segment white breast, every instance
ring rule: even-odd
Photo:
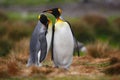
[[[46,36],[47,42],[47,54],[50,48],[52,36],[52,25],[51,23],[48,27],[48,32]]]
[[[72,59],[74,46],[74,42],[72,33],[70,28],[67,22],[59,22],[55,24],[55,28],[54,39],[54,62],[56,66],[60,66],[65,68],[69,67],[70,63],[71,65]]]

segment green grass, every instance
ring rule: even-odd
[[[117,19],[119,16],[120,18],[120,16],[116,15],[112,16],[109,16],[108,19],[109,23],[112,24],[113,20]]]
[[[13,12],[9,12],[8,11],[7,16],[10,21],[17,21],[15,20],[20,21],[32,21],[37,22],[38,18],[38,15],[39,17],[40,13],[25,13]],[[53,23],[55,23],[55,17],[53,15],[49,14],[44,14],[51,20],[52,20]]]
[[[108,66],[110,66],[110,62],[104,62],[100,63],[96,64],[97,63],[93,64],[86,63],[83,65],[91,67],[104,68]]]
[[[13,45],[10,40],[4,39],[1,40],[0,38],[0,56],[6,56],[9,52]]]
[[[84,52],[79,52],[80,56],[85,56],[87,54]],[[74,52],[74,56],[78,56],[78,52]]]
[[[8,12],[7,15],[9,19],[9,20],[14,21],[16,20],[21,21],[29,21],[34,20],[32,21],[37,20],[37,15],[38,17],[39,13],[26,13],[12,12]]]
[[[119,80],[120,78],[120,76],[116,77],[106,76],[100,76],[92,75],[88,75],[90,76],[85,77],[87,76],[69,76],[61,77],[57,77],[50,80],[113,80],[115,78],[117,80]]]
[[[23,0],[25,1],[17,0],[1,0],[0,3],[0,5],[7,6],[13,5],[24,6],[34,6],[46,4],[48,5],[51,4],[59,3],[63,3],[68,2],[66,3],[70,2],[79,1],[77,0]]]
[[[5,35],[4,34],[6,33],[6,27],[2,26],[0,26],[0,35],[1,37]]]
[[[41,76],[28,77],[16,78],[18,77],[14,78],[5,78],[1,80],[22,80],[20,79],[25,80],[119,80],[120,79],[120,75],[116,76],[98,76],[94,75],[82,76],[78,75],[74,76],[76,75],[71,75],[71,76],[57,77],[47,77],[43,76],[45,77]]]

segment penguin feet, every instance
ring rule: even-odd
[[[64,70],[69,71],[69,70],[68,66],[67,68],[64,68]]]
[[[42,65],[43,64],[39,63],[38,67],[42,67]]]
[[[33,64],[27,63],[26,66],[27,67],[31,66]]]
[[[28,61],[26,65],[26,67],[30,67],[33,63],[29,58]]]
[[[42,64],[40,63],[34,64],[38,67],[42,67]]]
[[[60,68],[58,66],[54,65],[52,66],[55,68]]]

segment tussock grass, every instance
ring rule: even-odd
[[[111,75],[119,75],[120,73],[120,61],[119,63],[112,65],[108,67],[104,70],[105,73]]]
[[[49,60],[47,63],[44,63],[43,61],[43,67],[35,67],[37,66],[26,67],[27,59],[28,61],[29,51],[29,38],[25,38],[23,39],[18,42],[16,42],[14,46],[15,46],[10,52],[10,54],[3,58],[2,56],[0,59],[0,76],[1,78],[5,78],[6,75],[8,78],[13,77],[17,77],[19,79],[21,77],[29,77],[30,79],[34,79],[35,76],[35,79],[38,75],[40,79],[41,78],[46,79],[50,77],[52,79],[57,79],[57,77],[62,77],[64,78],[65,76],[65,75],[67,76],[76,75],[74,76],[79,75],[90,75],[92,76],[96,74],[101,75],[103,75],[104,74],[99,71],[99,68],[106,71],[107,70],[110,72],[108,68],[110,67],[108,66],[113,66],[113,64],[117,65],[119,61],[117,57],[117,61],[113,59],[112,59],[111,55],[107,56],[107,58],[103,56],[99,58],[94,58],[90,56],[92,55],[89,55],[82,57],[75,57],[73,58],[73,62],[71,66],[69,71],[63,70],[64,69],[59,69],[55,68],[48,64],[52,62],[49,59],[46,60]],[[81,79],[79,78],[83,79],[80,77],[76,77],[76,79]],[[115,51],[117,52],[114,54],[114,58],[116,53],[117,54],[119,52]],[[108,65],[105,64],[107,63],[110,62],[110,64]],[[66,79],[73,79],[71,78],[65,78]],[[115,70],[117,69],[114,66]],[[108,74],[106,72],[104,73]],[[101,50],[103,49],[98,49]],[[101,44],[100,42],[99,44]],[[96,49],[95,47],[94,49]],[[89,50],[88,53],[89,54]],[[49,56],[48,58],[50,58]],[[63,78],[59,78],[61,79]],[[104,49],[103,50],[104,52]],[[111,59],[108,59],[109,58]],[[118,70],[118,67],[117,68]]]
[[[6,39],[0,39],[0,56],[4,56],[7,55],[12,47],[12,45],[11,41],[10,41]]]
[[[113,65],[117,63],[120,63],[120,59],[119,54],[118,56],[114,56],[110,58],[110,65]]]
[[[119,24],[119,18],[116,18],[110,22],[109,20],[110,19],[102,15],[94,14],[89,14],[87,15],[86,15],[78,19],[74,19],[70,21],[72,28],[75,34],[75,37],[80,41],[84,43],[87,43],[96,41],[98,39],[105,41],[108,41],[109,39],[110,43],[110,44],[114,45],[118,45],[119,47],[118,43],[119,44],[120,39],[119,35],[120,37]]]
[[[113,33],[113,29],[110,25],[107,19],[107,18],[102,15],[93,14],[89,15],[91,14],[87,15],[82,18],[84,23],[88,26],[93,29],[93,30],[97,36],[103,36],[104,35],[105,36],[109,36]]]
[[[110,59],[110,66],[106,67],[104,70],[105,73],[111,75],[119,75],[120,73],[120,50],[116,50],[116,52],[114,52]]]
[[[120,73],[120,68],[119,70],[120,66],[120,51],[119,47],[118,49],[110,47],[111,46],[107,43],[105,42],[101,42],[100,41],[90,44],[87,46],[88,50],[88,55],[92,56],[94,58],[98,59],[102,58],[100,59],[105,58],[103,59],[108,58],[109,58],[109,61],[105,61],[107,62],[107,66],[104,67],[103,72],[107,74],[114,75],[119,75]]]
[[[28,58],[28,50],[29,52],[28,47],[29,42],[28,39],[24,39],[19,42],[15,44],[15,48],[13,48],[10,52],[10,54],[3,58],[4,57],[0,57],[0,64],[1,62],[0,67],[1,65],[0,69],[0,73],[3,75],[0,77],[4,77],[4,75],[9,76],[7,77],[12,76],[20,75],[22,71],[21,71],[23,68],[23,66],[24,68]]]
[[[114,34],[112,34],[112,38],[110,40],[112,44],[113,42],[120,45],[120,18],[119,17],[115,19],[114,18],[112,25],[114,30],[115,30]]]
[[[8,18],[4,11],[0,9],[0,21],[4,21],[8,19]]]
[[[9,61],[7,65],[8,71],[9,74],[12,75],[17,75],[20,69],[20,65],[19,67],[16,61]]]
[[[34,27],[32,26],[35,26],[36,22],[35,24],[33,21],[25,23],[26,22],[21,21],[17,21],[5,20],[6,21],[2,20],[0,23],[0,37],[1,35],[0,42],[0,56],[7,56],[5,55],[10,53],[9,52],[13,47],[14,49],[14,44],[18,41],[19,41],[26,37],[30,37],[30,36],[32,33]]]
[[[2,26],[0,26],[0,36],[3,37],[6,33],[7,30],[6,27]]]
[[[89,55],[95,58],[106,58],[110,56],[111,54],[109,53],[113,53],[111,52],[115,50],[112,50],[112,49],[107,42],[103,43],[105,42],[98,41],[94,43],[92,43],[87,46],[88,52]]]
[[[117,18],[113,20],[113,24],[118,27],[119,32],[120,30],[120,17]]]
[[[29,38],[27,39],[25,38],[16,43],[14,47],[10,52],[11,54],[7,56],[10,57],[12,60],[12,58],[23,63],[26,63],[28,58],[29,48]]]
[[[108,23],[107,19],[105,19],[107,18],[101,15],[95,14],[89,14],[84,16],[82,17],[84,18],[82,18],[85,23],[90,26],[96,27],[100,25],[107,25]]]
[[[75,33],[75,37],[80,41],[85,43],[88,42],[94,42],[95,38],[95,36],[93,30],[89,27],[85,25],[82,21],[83,20],[76,20],[78,21],[74,20],[76,21],[71,21],[71,25],[74,33]]]
[[[30,33],[29,29],[25,28],[16,28],[10,32],[8,36],[9,36],[9,38],[15,41],[17,41],[23,38],[30,36],[31,33]]]
[[[120,58],[119,53],[120,55],[120,49],[119,48],[115,48],[111,47],[109,43],[107,42],[97,41],[94,43],[90,43],[92,44],[87,45],[88,53],[88,55],[92,56],[94,58],[110,58],[110,63],[111,65],[116,63],[120,62]]]

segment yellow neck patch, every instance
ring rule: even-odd
[[[63,22],[63,20],[59,18],[58,17],[57,22]]]
[[[47,27],[52,27],[52,22],[53,21],[49,20],[49,26]]]

